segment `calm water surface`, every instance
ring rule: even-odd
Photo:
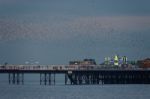
[[[83,86],[77,85],[68,85],[66,86],[62,83],[58,83],[54,86],[49,86],[39,85],[39,83],[37,79],[29,79],[28,78],[29,82],[25,82],[25,85],[9,85],[7,81],[4,76],[1,75],[0,77],[4,79],[0,81],[0,99],[150,99],[150,85],[88,85],[81,85]]]

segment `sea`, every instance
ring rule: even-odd
[[[29,75],[31,74],[25,75],[25,80],[24,85],[9,85],[8,80],[8,75],[4,74],[0,74],[0,99],[150,99],[150,85],[142,84],[127,84],[125,85],[121,84],[117,84],[99,85],[65,85],[64,82],[64,75],[56,75],[56,85],[40,85],[39,79],[39,75]]]

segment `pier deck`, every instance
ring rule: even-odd
[[[55,79],[55,75],[58,74],[64,74],[65,76],[65,84],[79,85],[88,84],[86,85],[93,84],[150,84],[150,71],[149,69],[133,68],[103,68],[97,65],[93,66],[78,66],[60,65],[56,65],[42,66],[24,65],[9,65],[5,66],[0,66],[0,74],[8,74],[8,83],[11,84],[24,84],[24,75],[27,74],[40,74],[40,84],[49,85],[55,85],[56,80]],[[82,67],[84,68],[79,68]]]

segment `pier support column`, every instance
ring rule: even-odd
[[[49,73],[49,85],[51,85],[51,73]]]
[[[20,73],[10,73],[9,72],[8,77],[9,84],[17,84],[17,85],[21,84],[20,82],[22,81],[22,85],[23,83],[24,85],[24,76],[22,72],[22,76]]]
[[[24,73],[22,73],[22,85],[24,85]]]
[[[42,74],[40,72],[40,86],[42,83]]]
[[[16,77],[17,75],[17,85],[19,85],[20,81],[19,77],[19,73],[17,73]]]
[[[9,74],[8,81],[9,79],[9,84],[11,84],[11,74],[9,72],[8,76]]]
[[[54,74],[54,86],[55,84],[55,72]]]
[[[53,82],[54,86],[55,84],[55,74],[54,74],[52,79],[52,74],[50,73],[40,73],[40,85],[44,84],[45,85],[52,85],[52,80]]]
[[[45,72],[44,77],[44,85],[47,85],[47,74]]]
[[[13,78],[12,81],[14,85],[16,81],[15,73],[13,73]]]
[[[68,79],[67,74],[65,74],[65,85],[67,85],[67,81]]]

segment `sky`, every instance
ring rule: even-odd
[[[28,62],[31,64],[39,63],[40,64],[67,64],[71,60],[81,60],[85,58],[91,58],[95,59],[97,63],[101,63],[104,61],[104,57],[113,56],[117,54],[121,56],[127,56],[129,60],[137,60],[146,58],[150,56],[150,43],[149,45],[150,39],[150,0],[0,0],[0,64],[4,64],[6,62],[10,64],[24,64]]]

